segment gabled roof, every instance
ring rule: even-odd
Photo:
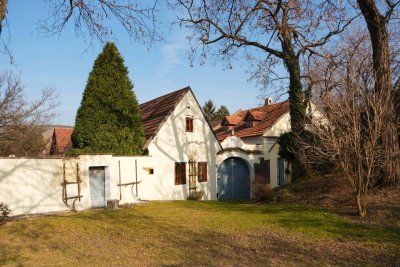
[[[189,86],[182,89],[162,96],[144,103],[140,105],[141,113],[141,121],[144,129],[146,142],[144,147],[147,147],[153,138],[176,107],[186,93],[191,90]]]
[[[184,88],[162,96],[144,103],[140,105],[141,113],[141,121],[144,129],[145,139],[145,143],[144,148],[147,148],[151,141],[155,136],[168,118],[182,99],[189,91],[191,92],[190,86]],[[56,146],[59,154],[61,154],[71,147],[72,144],[71,139],[73,128],[55,128],[54,134],[56,137],[54,140],[61,144]],[[194,95],[193,95],[198,106],[199,104],[197,100]],[[212,132],[217,140],[217,137],[213,131]],[[205,117],[203,112],[203,116],[206,121]]]
[[[72,144],[71,140],[71,136],[73,131],[73,128],[60,128],[56,127],[55,129],[54,127],[54,132],[53,137],[51,151],[52,154],[56,153],[57,154],[63,154],[68,151]]]
[[[264,118],[265,114],[265,112],[264,111],[256,110],[249,110],[246,114],[243,119],[243,121],[246,121],[249,116],[251,116],[253,120],[260,121]]]
[[[225,116],[221,123],[221,126],[225,120],[226,121],[227,121],[229,125],[233,125],[235,126],[239,124],[242,119],[242,117],[238,116]]]
[[[224,132],[222,128],[221,128],[216,131],[217,137],[220,142],[232,134],[232,130],[233,130],[235,136],[242,138],[243,137],[262,136],[265,132],[268,129],[278,121],[283,115],[289,111],[289,101],[283,102],[257,107],[252,109],[239,111],[234,115],[241,118],[240,124],[239,124],[232,129]],[[256,116],[259,122],[252,127],[246,127],[245,116],[248,116],[249,113],[253,116]]]

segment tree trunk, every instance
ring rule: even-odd
[[[305,127],[305,110],[306,105],[304,102],[304,98],[302,90],[301,78],[300,73],[300,66],[299,61],[290,45],[288,49],[286,46],[286,57],[284,60],[285,65],[289,73],[290,80],[289,89],[290,113],[290,117],[291,129],[294,134],[294,138],[295,147],[297,147],[296,143],[296,139],[302,136],[303,131]],[[304,174],[302,165],[300,161],[296,158],[292,162],[293,171],[292,174],[293,181],[299,180]]]
[[[367,25],[370,36],[373,53],[373,65],[375,76],[375,94],[383,94],[388,98],[387,105],[391,105],[394,113],[396,109],[396,104],[393,99],[392,95],[393,89],[391,83],[391,74],[389,58],[389,47],[388,42],[387,23],[386,19],[379,11],[374,0],[357,0]],[[399,154],[399,136],[397,130],[397,126],[395,121],[391,121],[391,129],[383,139],[382,144],[384,151],[390,151],[389,155],[395,155]],[[400,171],[400,163],[399,156],[390,160],[390,166],[389,170],[385,169],[380,172],[384,180],[395,181],[399,181]]]
[[[288,71],[289,75],[289,94],[290,106],[291,128],[293,132],[297,135],[301,134],[304,129],[305,125],[305,110],[306,105],[304,102],[304,98],[302,88],[300,66],[299,60],[295,53],[289,37],[286,37],[282,43],[282,49],[285,54],[284,63]]]
[[[6,13],[7,4],[8,0],[0,0],[0,35],[2,31],[2,22],[5,17]]]
[[[366,209],[367,203],[366,198],[366,194],[361,193],[363,192],[358,192],[356,196],[356,198],[358,210],[360,217],[365,217],[367,213]]]
[[[302,86],[300,78],[300,68],[298,59],[295,57],[285,61],[290,77],[289,94],[290,105],[291,127],[292,131],[297,134],[301,134],[304,129],[305,125],[305,107],[304,98],[302,90]]]
[[[385,17],[381,15],[375,4],[374,0],[357,0],[359,5],[366,22],[370,36],[373,53],[373,66],[375,74],[375,89],[376,93],[384,91],[386,92],[392,89],[391,86],[391,80],[389,58],[389,54],[388,35],[386,27],[386,21]]]
[[[289,86],[290,116],[291,130],[293,133],[294,148],[298,147],[296,139],[302,136],[305,126],[305,115],[306,105],[304,102],[304,98],[302,89],[300,65],[298,56],[295,52],[292,42],[291,33],[292,29],[288,22],[288,11],[285,7],[282,17],[281,32],[280,31],[282,51],[284,55],[282,59],[286,68],[287,68],[289,75]],[[295,158],[292,162],[292,166],[293,170],[292,177],[294,181],[298,180],[303,174],[303,167],[295,152]]]

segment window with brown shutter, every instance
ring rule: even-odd
[[[175,185],[179,185],[186,184],[186,163],[184,162],[176,162],[175,165]]]
[[[187,117],[186,118],[186,132],[193,132],[193,118]]]
[[[207,162],[198,162],[198,182],[207,182]]]

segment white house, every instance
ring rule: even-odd
[[[52,143],[52,151],[60,152],[58,156],[52,155],[52,158],[40,159],[0,158],[0,202],[6,202],[12,211],[12,215],[42,213],[74,209],[78,210],[105,206],[107,200],[116,199],[123,203],[132,203],[140,200],[185,200],[192,191],[204,191],[203,200],[213,200],[217,198],[216,169],[216,160],[217,154],[222,148],[206,119],[191,89],[186,87],[140,105],[143,126],[145,131],[146,142],[144,147],[146,155],[138,156],[115,156],[110,154],[94,155],[81,155],[76,158],[68,158],[62,155],[70,145],[71,130],[62,129],[54,132]]]
[[[215,135],[205,117],[199,104],[190,88],[185,88],[160,97],[140,105],[141,109],[142,122],[145,132],[147,153],[154,161],[154,178],[149,178],[141,187],[141,199],[159,199],[166,200],[187,198],[190,190],[196,188],[205,192],[204,199],[211,200],[216,198],[216,156],[218,151],[222,149]]]
[[[230,116],[226,116],[221,123],[220,128],[215,131],[223,149],[218,152],[217,162],[218,166],[217,176],[218,192],[218,199],[244,199],[253,197],[254,187],[258,184],[269,184],[272,188],[286,183],[290,181],[290,177],[288,169],[288,164],[282,159],[278,155],[279,146],[277,140],[281,134],[290,130],[289,102],[273,103],[270,99],[266,99],[265,105],[247,110],[242,110]]]

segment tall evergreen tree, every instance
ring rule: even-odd
[[[204,106],[202,108],[205,115],[208,121],[210,121],[214,119],[215,113],[215,109],[216,109],[212,100],[209,99],[209,100],[205,102]]]
[[[225,116],[229,116],[230,115],[229,111],[226,106],[223,105],[222,104],[216,113],[214,117],[215,120],[223,120],[223,119]]]
[[[133,85],[129,79],[127,67],[124,66],[124,60],[113,43],[107,43],[95,62],[91,72],[84,92],[82,101],[77,113],[74,131],[72,137],[73,147],[76,152],[85,152],[94,153],[103,152],[119,154],[141,154],[142,146],[144,142],[144,132],[140,119],[140,108],[133,90]]]

